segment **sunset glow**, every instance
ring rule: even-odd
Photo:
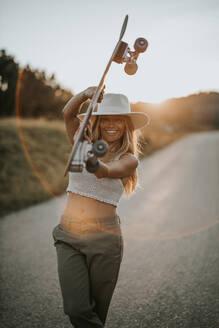
[[[35,69],[45,70],[47,74],[55,73],[58,81],[64,87],[77,93],[89,86],[97,85],[118,38],[124,16],[129,13],[129,20],[127,29],[124,39],[132,48],[136,38],[145,37],[149,43],[148,50],[139,57],[138,64],[139,68],[136,74],[132,76],[126,75],[122,66],[114,62],[106,79],[106,92],[121,92],[127,95],[131,101],[159,102],[171,97],[179,97],[202,91],[218,90],[219,62],[218,64],[219,50],[217,39],[219,28],[219,3],[213,0],[207,1],[186,0],[182,3],[170,0],[164,2],[160,0],[152,2],[136,0],[134,4],[128,0],[123,3],[114,1],[107,3],[96,0],[91,2],[83,0],[79,2],[66,0],[62,3],[55,0],[51,7],[51,2],[47,1],[40,3],[24,0],[17,2],[10,0],[2,4],[1,17],[1,36],[0,47],[8,50],[22,66],[28,64]]]

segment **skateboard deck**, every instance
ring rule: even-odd
[[[77,135],[71,152],[69,156],[65,170],[64,175],[65,177],[69,170],[72,160],[73,160],[79,145],[79,144],[83,138],[84,132],[90,117],[97,103],[102,89],[104,85],[105,78],[107,74],[115,56],[118,50],[126,29],[128,21],[128,16],[127,14],[123,22],[123,23],[118,42],[117,43],[110,58],[108,63],[102,76],[98,86],[92,98],[81,126]]]

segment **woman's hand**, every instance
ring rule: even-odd
[[[92,131],[91,124],[90,120],[89,120],[84,130],[84,135],[83,133],[84,139],[85,139],[89,142],[87,143],[92,143]]]
[[[93,96],[97,89],[98,88],[94,86],[92,87],[88,87],[84,92],[85,96],[86,94],[87,99],[92,99]],[[105,87],[105,85],[104,85],[101,91],[97,102],[100,103],[102,101]]]
[[[92,141],[92,131],[90,119],[89,120],[86,127],[85,127],[83,136],[90,144]],[[98,88],[94,86],[92,87],[88,87],[83,93],[87,98],[88,99],[92,99],[93,96],[97,89]],[[105,87],[105,85],[104,85],[101,91],[97,102],[100,103],[102,101]]]

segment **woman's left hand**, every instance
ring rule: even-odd
[[[84,92],[84,93],[87,98],[88,99],[92,99],[93,96],[97,89],[97,87],[95,86],[91,87],[88,87]],[[103,86],[100,93],[99,97],[97,101],[97,103],[101,103],[101,102],[103,98],[105,86],[104,84]]]
[[[85,139],[89,142],[87,143],[92,143],[92,130],[90,120],[89,120],[86,127],[85,126],[83,137],[84,135],[84,139]]]

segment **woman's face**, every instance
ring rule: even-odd
[[[100,125],[101,135],[104,140],[109,143],[110,143],[114,142],[118,140],[122,137],[125,130],[125,120],[124,116],[120,115],[102,115],[100,119]]]

